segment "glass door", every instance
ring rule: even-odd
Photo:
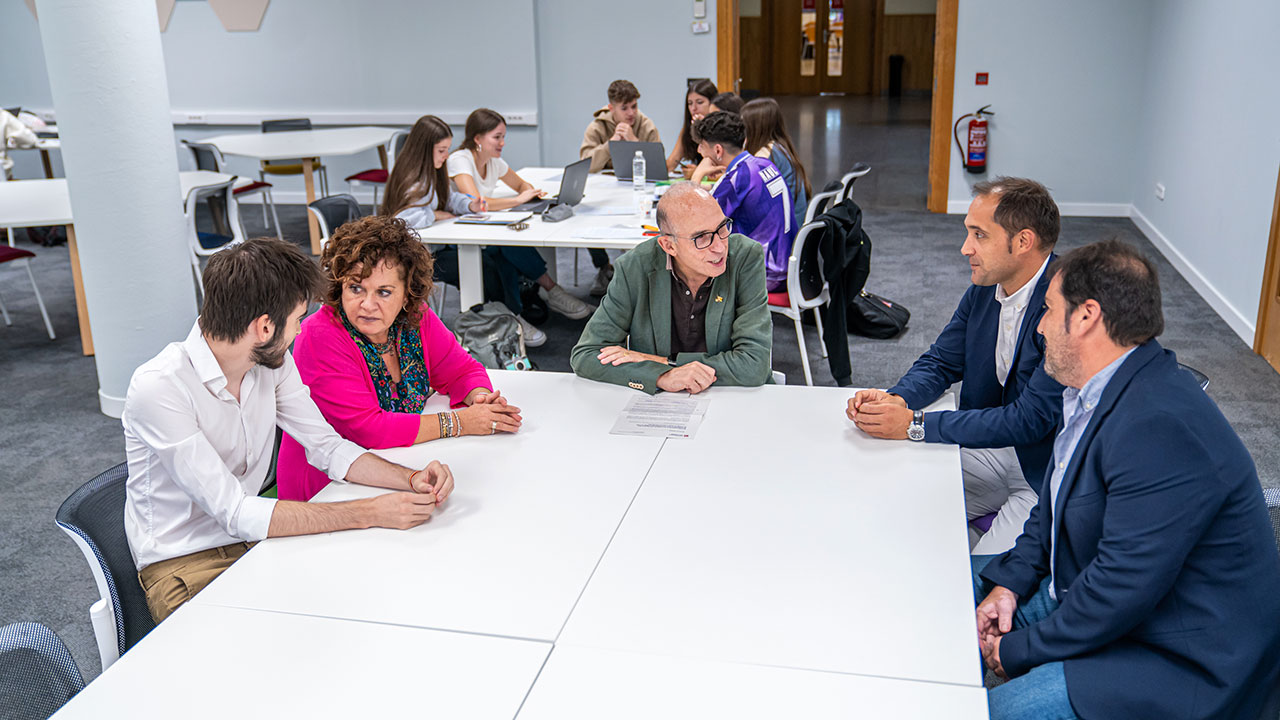
[[[875,6],[874,0],[775,0],[772,42],[774,57],[772,83],[775,93],[809,95],[824,93],[866,94],[870,92],[873,26]]]

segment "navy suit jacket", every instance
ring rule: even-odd
[[[1177,364],[1175,356],[1153,340],[1135,349],[1109,382],[1067,466],[1052,513],[1049,492],[1042,492],[1014,548],[992,561],[981,574],[984,579],[1029,598],[1049,571],[1051,532],[1057,530],[1055,588],[1061,606],[1042,622],[1005,634],[999,647],[1003,667],[1013,677],[1047,662],[1063,661],[1070,700],[1081,718],[1255,718],[1280,667],[1280,560],[1253,460],[1215,404]]]
[[[932,346],[888,392],[902,396],[912,410],[930,405],[955,382],[963,381],[958,410],[925,413],[925,441],[955,444],[971,448],[1015,447],[1026,483],[1038,492],[1052,451],[1053,439],[1062,414],[1062,386],[1046,374],[1042,366],[1044,339],[1037,331],[1050,278],[1046,268],[1029,298],[1006,384],[1002,386],[996,377],[995,357],[1001,306],[995,299],[996,286],[971,286],[964,294],[952,318]]]

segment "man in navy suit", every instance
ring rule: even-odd
[[[973,556],[977,598],[977,625],[984,661],[996,674],[1014,679],[988,693],[992,720],[1011,718],[1256,718],[1280,670],[1280,562],[1253,460],[1222,414],[1194,380],[1154,338],[1164,329],[1156,270],[1141,253],[1115,240],[1076,249],[1054,264],[1038,330],[1045,339],[1045,369],[1068,388],[1062,393],[1063,423],[1055,438],[1049,477],[1014,549],[995,558]]]
[[[972,548],[975,554],[994,554],[1011,548],[1036,501],[1052,447],[1053,434],[1060,417],[1062,387],[1042,370],[1043,339],[1034,331],[1043,310],[1043,299],[1048,280],[1045,274],[1060,228],[1059,211],[1046,187],[1028,179],[1002,177],[975,185],[974,198],[964,222],[968,233],[960,251],[969,261],[972,285],[964,294],[953,316],[933,345],[891,389],[859,391],[848,403],[847,415],[864,431],[876,437],[959,444],[968,519],[998,512],[986,534]],[[950,387],[963,380],[958,411],[922,412]]]

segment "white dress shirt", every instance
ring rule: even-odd
[[[996,376],[1001,386],[1005,384],[1010,371],[1022,324],[1030,297],[1047,266],[1049,260],[1047,256],[1040,268],[1034,276],[1018,290],[1011,295],[1006,294],[1003,285],[997,285],[995,300],[1001,304],[1000,318],[995,355]]]
[[[257,541],[266,538],[276,500],[258,497],[269,469],[277,424],[306,448],[308,462],[340,481],[364,449],[340,437],[323,418],[302,381],[289,353],[278,370],[256,365],[243,377],[239,402],[227,389],[227,380],[197,325],[183,342],[171,344],[135,371],[131,380],[122,417],[129,474],[124,517],[125,531],[138,570],[152,563],[242,541]]]

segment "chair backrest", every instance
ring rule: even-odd
[[[813,222],[816,217],[821,214],[826,212],[831,206],[837,202],[840,196],[841,190],[837,189],[832,191],[820,192],[812,197],[807,208],[804,223],[807,224]]]
[[[183,145],[191,152],[196,169],[214,172],[222,172],[224,159],[218,148],[211,144],[182,140]]]
[[[56,523],[70,535],[85,555],[96,579],[101,597],[110,603],[115,618],[119,653],[125,652],[156,626],[146,605],[145,595],[138,581],[136,568],[126,538],[123,519],[128,471],[126,463],[121,463],[90,480],[67,498],[56,512]]]
[[[52,715],[84,687],[84,681],[76,663],[58,635],[40,623],[24,622],[10,624],[0,628],[0,708],[4,708],[3,717],[18,720],[43,720]]]
[[[1263,493],[1270,516],[1273,532],[1275,536],[1278,551],[1280,551],[1280,488],[1264,488]]]
[[[234,187],[237,177],[222,183],[194,188],[190,191],[186,206],[186,213],[188,217],[189,240],[192,244],[192,249],[197,255],[208,256],[234,242],[243,242],[247,237],[239,211],[239,205],[234,196]],[[199,232],[196,223],[198,204],[203,199],[211,214],[213,223],[213,232]]]
[[[395,160],[401,151],[409,136],[410,130],[399,130],[393,134],[389,143],[390,152],[389,155],[388,172],[393,169]]]
[[[866,163],[860,162],[854,165],[849,173],[847,173],[841,178],[842,187],[840,201],[844,202],[850,199],[853,185],[857,179],[864,176],[870,172],[871,166]]]
[[[1210,381],[1207,375],[1192,367],[1179,362],[1178,364],[1180,368],[1190,373],[1202,390],[1207,390]]]
[[[308,130],[312,129],[312,124],[309,118],[290,118],[286,119],[268,120],[261,121],[261,131],[264,133],[290,131]]]
[[[339,194],[322,198],[313,202],[308,206],[308,210],[317,220],[320,226],[322,246],[327,244],[333,232],[346,223],[363,216],[363,212],[357,200],[351,194]]]
[[[827,286],[824,278],[819,242],[809,240],[818,238],[811,234],[826,227],[823,222],[812,222],[801,227],[794,242],[788,264],[787,288],[793,302],[801,310],[825,303],[824,291]]]

